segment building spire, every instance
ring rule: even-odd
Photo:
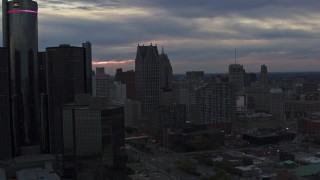
[[[162,54],[164,54],[164,47],[162,45]]]

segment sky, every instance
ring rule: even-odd
[[[93,66],[105,66],[107,73],[114,74],[116,68],[121,67],[125,70],[134,69],[134,61],[138,44],[151,45],[157,45],[159,50],[163,47],[171,62],[174,73],[182,73],[193,70],[202,70],[208,73],[223,73],[228,71],[228,65],[235,62],[235,47],[237,51],[237,63],[242,64],[247,72],[259,72],[262,64],[268,65],[269,72],[307,71],[320,71],[320,0],[314,0],[63,0],[38,0],[39,10],[38,18],[39,22],[39,50],[43,51],[47,47],[56,46],[60,44],[69,44],[77,46],[86,41],[91,41],[93,48]]]

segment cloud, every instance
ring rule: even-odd
[[[70,0],[66,1],[58,0],[44,0],[38,1],[39,7],[39,49],[43,50],[49,46],[56,46],[62,43],[68,43],[74,45],[78,45],[87,40],[93,44],[93,57],[102,61],[109,60],[115,60],[134,59],[138,43],[143,44],[157,43],[159,47],[163,45],[173,65],[174,72],[181,73],[192,68],[203,69],[208,72],[226,72],[229,64],[233,62],[234,48],[237,48],[239,61],[252,72],[259,71],[260,64],[266,64],[271,69],[299,71],[314,69],[315,62],[319,62],[319,42],[320,29],[318,7],[320,7],[320,1],[282,0],[243,0],[239,1],[231,0],[132,0],[89,0]],[[300,61],[304,61],[303,66],[295,66]]]

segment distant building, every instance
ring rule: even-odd
[[[304,118],[299,119],[298,124],[298,132],[302,134],[320,134],[320,112],[316,112],[318,113],[308,113],[306,117]]]
[[[86,62],[85,53],[85,48],[81,47],[76,47],[67,44],[56,47],[49,47],[45,50],[47,50],[48,83],[47,81],[48,93],[48,103],[49,127],[50,147],[51,153],[62,153],[62,123],[61,106],[66,103],[74,102],[74,95],[77,94],[86,93],[86,79],[85,66]]]
[[[138,128],[140,124],[141,118],[141,105],[140,101],[139,101],[128,99],[126,103],[125,110],[125,126],[128,127],[133,127]]]
[[[126,85],[126,90],[127,98],[130,99],[134,99],[135,97],[135,72],[133,70],[125,72],[123,72],[121,68],[120,68],[116,70],[115,81],[120,81],[121,83]]]
[[[122,83],[118,81],[114,81],[113,84],[110,85],[110,95],[109,99],[113,100],[117,100],[126,101],[127,97],[126,84],[122,84]]]
[[[160,68],[160,88],[165,89],[170,89],[170,86],[173,79],[173,75],[172,68],[170,61],[167,54],[164,53],[164,50],[162,46],[162,52],[159,56]]]
[[[148,112],[152,112],[159,106],[160,102],[160,60],[158,51],[157,46],[153,46],[152,44],[149,46],[142,46],[138,45],[136,57],[135,62],[135,86],[136,100],[140,101],[141,105],[142,113],[144,114]]]
[[[279,120],[285,120],[285,115],[284,111],[285,105],[284,94],[282,90],[283,89],[278,88],[274,88],[270,90],[270,109],[269,113]]]
[[[235,84],[235,88],[236,92],[238,91],[242,91],[244,86],[245,76],[245,71],[242,65],[238,64],[232,64],[230,65],[229,66],[229,82]]]
[[[149,125],[150,127],[151,132],[151,136],[162,144],[164,140],[164,136],[166,136],[167,129],[173,130],[181,128],[184,128],[186,125],[186,105],[182,104],[172,104],[170,105],[162,106],[161,105],[157,111],[157,113],[152,116],[152,120]]]
[[[197,83],[201,81],[204,81],[204,71],[187,71],[186,74],[186,79],[192,82],[196,82]]]
[[[236,106],[236,98],[233,85],[232,83],[215,83],[217,84],[212,84],[207,86],[203,91],[203,123],[206,124],[221,124],[225,123],[230,124],[230,129],[226,130],[231,132],[231,125],[233,121],[235,120]]]
[[[85,50],[85,75],[86,79],[85,84],[86,88],[85,90],[86,92],[91,94],[92,96],[92,52],[91,43],[87,41],[88,42],[82,43],[82,46]]]
[[[95,96],[108,97],[110,97],[110,92],[111,80],[109,75],[105,73],[105,68],[103,67],[97,67],[96,70],[96,75],[94,77],[95,84],[95,88],[96,92],[95,91]]]
[[[268,73],[267,66],[265,65],[261,65],[260,76],[260,82],[262,87],[267,87],[268,85]]]
[[[270,107],[270,91],[268,88],[258,87],[245,87],[244,90],[244,92],[246,96],[247,106],[248,112],[259,113],[269,113]]]

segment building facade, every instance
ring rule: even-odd
[[[238,64],[232,64],[230,65],[229,66],[229,82],[235,84],[236,91],[242,91],[244,86],[245,76],[245,71],[242,65]]]
[[[6,48],[0,48],[0,125],[1,123],[0,130],[0,161],[3,160],[8,159],[12,157],[12,139],[10,119],[10,101],[9,80],[9,68],[8,49]]]
[[[62,153],[62,127],[61,110],[61,106],[66,103],[74,102],[74,95],[79,94],[86,93],[86,89],[85,62],[85,49],[82,47],[76,47],[68,45],[61,45],[57,47],[50,47],[45,50],[47,50],[48,78],[47,86],[48,88],[48,107],[49,123],[50,151],[52,153]]]
[[[130,99],[134,99],[135,97],[135,72],[132,70],[124,72],[123,72],[121,68],[120,68],[116,70],[115,80],[118,81],[122,82],[121,83],[126,85],[127,94],[127,98]]]
[[[38,20],[37,16],[38,12],[38,7],[37,2],[30,0],[23,0],[13,1],[3,0],[2,6],[3,12],[3,46],[9,49],[10,79],[10,92],[12,118],[13,144],[14,155],[20,155],[23,147],[36,145],[40,143],[40,132],[39,128],[40,124],[39,114],[39,103],[38,80],[38,64],[37,60],[38,46]]]
[[[141,105],[142,113],[152,112],[159,106],[160,102],[160,64],[159,55],[157,47],[152,45],[148,46],[137,46],[137,52],[135,62],[135,84],[136,100],[140,101]]]

